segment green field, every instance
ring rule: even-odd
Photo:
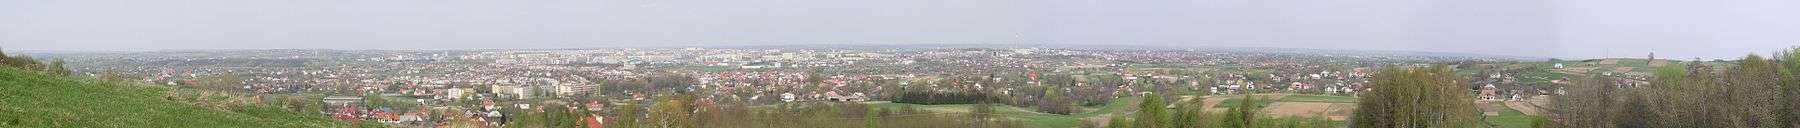
[[[0,67],[0,127],[253,127],[257,128],[278,127],[347,127],[347,125],[321,116],[291,112],[278,107],[258,106],[226,107],[232,109],[219,109],[187,101],[179,96],[171,95],[186,95],[185,91],[168,87],[131,85],[51,76],[10,68]]]
[[[1525,115],[1521,112],[1508,108],[1501,110],[1498,116],[1489,116],[1485,117],[1485,121],[1489,124],[1496,125],[1500,127],[1507,128],[1529,128],[1533,120],[1533,116]],[[1505,108],[1504,106],[1499,108]]]

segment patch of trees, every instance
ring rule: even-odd
[[[1361,94],[1357,109],[1353,114],[1350,124],[1353,127],[1476,127],[1480,118],[1479,112],[1474,104],[1473,96],[1464,85],[1469,85],[1454,75],[1453,68],[1443,65],[1435,65],[1430,67],[1420,68],[1391,68],[1385,69],[1374,75],[1369,91]]]
[[[1244,95],[1243,101],[1222,113],[1207,112],[1203,97],[1196,97],[1186,101],[1172,100],[1166,101],[1158,96],[1145,96],[1136,108],[1135,113],[1113,113],[1103,127],[1099,122],[1084,121],[1081,127],[1092,128],[1102,127],[1111,128],[1211,128],[1215,127],[1224,128],[1311,128],[1340,127],[1333,124],[1322,115],[1310,117],[1293,117],[1277,118],[1259,115],[1263,106],[1254,100],[1268,100],[1263,98]]]
[[[1800,127],[1800,91],[1800,54],[1796,54],[1800,47],[1780,52],[1770,60],[1758,55],[1748,55],[1735,62],[1725,62],[1724,66],[1709,66],[1708,62],[1687,62],[1686,67],[1676,66],[1661,67],[1654,72],[1654,78],[1648,80],[1648,85],[1629,84],[1630,81],[1604,77],[1586,78],[1564,87],[1565,94],[1553,97],[1550,115],[1545,126],[1552,127],[1591,127],[1596,128],[1631,127]]]
[[[1071,97],[1064,96],[1062,89],[1054,87],[1045,88],[1042,98],[1037,99],[1037,110],[1040,112],[1055,114],[1061,114],[1065,115],[1074,113],[1076,112],[1074,104]]]
[[[1062,95],[1067,98],[1072,102],[1082,106],[1100,106],[1109,103],[1114,97],[1113,93],[1115,89],[1118,89],[1116,85],[1122,84],[1122,80],[1115,76],[1095,77],[1089,77],[1084,75],[1079,76],[1097,80],[1084,83],[1089,86],[1077,86],[1080,82],[1076,81],[1077,77],[1065,74],[1052,74],[1050,75],[1041,75],[1039,79],[1043,85],[1050,87],[1056,87],[1067,88],[1069,93]],[[1109,85],[1107,86],[1097,86],[1099,85]]]
[[[590,113],[588,110],[577,107],[569,107],[561,105],[541,105],[541,107],[537,106],[533,109],[525,109],[509,108],[504,110],[514,114],[508,115],[509,122],[503,127],[510,128],[565,128],[586,127],[582,120],[590,116],[582,113]]]
[[[1164,108],[1168,103],[1162,100],[1161,96],[1156,96],[1152,95],[1150,96],[1145,96],[1142,102],[1139,103],[1139,113],[1136,113],[1136,121],[1134,121],[1134,126],[1144,128],[1155,128],[1168,127],[1169,120],[1167,120],[1168,114]]]
[[[894,98],[893,102],[898,103],[923,104],[926,105],[951,104],[963,104],[986,103],[992,103],[1005,101],[1004,97],[984,92],[962,91],[949,91],[945,92],[927,91],[909,91],[904,93],[903,93]]]
[[[688,91],[688,87],[692,87],[697,80],[693,77],[680,75],[652,75],[647,77],[637,78],[613,79],[590,79],[593,81],[599,81],[600,87],[599,94],[606,95],[622,95],[626,92],[651,92],[674,91],[679,91],[683,92]]]

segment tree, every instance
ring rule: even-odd
[[[1727,110],[1732,114],[1743,116],[1741,121],[1732,122],[1741,122],[1744,126],[1757,127],[1779,127],[1785,124],[1780,121],[1779,109],[1782,90],[1778,77],[1777,68],[1775,64],[1764,59],[1760,56],[1752,54],[1745,57],[1739,61],[1739,65],[1728,72],[1725,82],[1729,85],[1726,95],[1730,97],[1729,104],[1736,107]]]
[[[1624,94],[1626,97],[1618,111],[1621,111],[1613,117],[1615,126],[1621,128],[1646,128],[1651,127],[1660,122],[1656,116],[1656,112],[1650,108],[1650,103],[1641,92],[1646,90],[1633,90]]]
[[[1698,62],[1689,63],[1685,69],[1677,67],[1664,67],[1656,70],[1653,78],[1648,86],[1641,86],[1632,81],[1618,79],[1608,76],[1596,76],[1584,79],[1566,87],[1567,94],[1555,97],[1551,112],[1549,125],[1559,127],[1785,127],[1790,125],[1786,100],[1790,85],[1786,85],[1786,74],[1777,60],[1768,60],[1756,55],[1748,55],[1722,72],[1716,72],[1706,64]]]
[[[363,99],[366,103],[364,103],[364,107],[370,108],[374,108],[385,107],[386,105],[389,101],[383,96],[382,96],[378,93],[370,93],[365,95],[364,94]]]
[[[1194,98],[1188,100],[1178,107],[1177,111],[1172,118],[1170,122],[1170,127],[1175,128],[1190,128],[1211,127],[1206,117],[1211,114],[1205,110],[1204,101],[1205,100],[1204,96],[1194,96]]]
[[[695,122],[692,122],[692,113],[694,110],[687,104],[691,101],[681,96],[676,96],[663,99],[651,108],[650,120],[654,126],[664,128],[692,128],[696,127]]]
[[[1039,111],[1047,113],[1056,114],[1070,114],[1074,112],[1073,107],[1070,99],[1063,95],[1060,88],[1056,87],[1047,87],[1044,92],[1043,97],[1039,101]]]
[[[1472,96],[1468,94],[1467,83],[1455,76],[1453,69],[1445,65],[1434,65],[1426,68],[1391,68],[1385,69],[1375,75],[1369,92],[1362,94],[1357,110],[1353,114],[1351,125],[1355,127],[1474,127],[1479,116],[1475,108]]]
[[[1604,77],[1590,77],[1590,78],[1577,81],[1572,85],[1564,87],[1568,94],[1554,97],[1551,117],[1562,122],[1557,126],[1566,127],[1581,127],[1596,128],[1613,127],[1615,119],[1615,96],[1618,91],[1617,85],[1606,83],[1614,80]]]
[[[812,69],[808,71],[804,80],[807,82],[807,85],[815,85],[820,84],[826,79],[825,77],[822,69]]]
[[[513,108],[509,108],[506,110],[511,111],[512,115],[508,115],[507,121],[508,121],[505,125],[506,128],[532,128],[547,127],[550,123],[546,117],[545,113],[527,109]]]
[[[574,109],[561,105],[546,105],[542,107],[543,109],[542,116],[544,116],[546,123],[543,127],[549,127],[568,128],[575,127],[579,124],[581,124],[581,120],[583,114],[577,114],[572,112]]]
[[[1168,124],[1166,119],[1168,118],[1165,108],[1168,105],[1162,100],[1161,96],[1146,94],[1138,107],[1138,111],[1136,114],[1135,123],[1134,127],[1143,128],[1155,128],[1168,127],[1164,124]]]
[[[1681,120],[1664,120],[1679,123],[1671,126],[1710,127],[1722,127],[1726,125],[1728,121],[1724,120],[1725,116],[1722,111],[1726,106],[1718,99],[1729,98],[1722,95],[1728,92],[1723,92],[1722,82],[1713,69],[1698,62],[1689,64],[1685,78],[1681,78],[1677,89],[1683,89],[1673,93],[1684,97],[1671,97],[1683,102],[1677,102],[1672,110],[1681,111],[1687,111],[1678,116]]]
[[[1638,91],[1639,95],[1646,97],[1650,102],[1654,102],[1650,107],[1654,112],[1656,120],[1660,122],[1655,125],[1675,127],[1698,127],[1697,123],[1699,122],[1696,117],[1703,110],[1698,102],[1694,97],[1699,97],[1698,93],[1700,88],[1696,85],[1702,81],[1710,81],[1710,78],[1689,75],[1690,68],[1699,68],[1699,63],[1689,64],[1689,67],[1667,66],[1657,69],[1654,73],[1654,77],[1647,90]],[[1704,76],[1707,74],[1703,73],[1696,75]]]
[[[1221,123],[1221,126],[1226,127],[1238,128],[1249,127],[1255,127],[1258,119],[1258,110],[1262,108],[1256,103],[1258,99],[1249,95],[1244,95],[1244,97],[1235,105],[1229,108]]]
[[[1782,121],[1787,123],[1784,127],[1800,127],[1800,45],[1781,52],[1776,56],[1779,60],[1779,64],[1783,70],[1778,70],[1778,73],[1781,77],[1782,99],[1781,103],[1785,103],[1782,108]]]
[[[639,128],[645,126],[641,126],[641,122],[640,120],[644,114],[638,110],[641,108],[634,102],[626,102],[626,104],[614,109],[614,110],[618,110],[618,114],[616,118],[611,118],[615,120],[608,123],[618,128]]]

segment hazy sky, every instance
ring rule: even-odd
[[[1800,0],[1178,0],[0,0],[0,46],[8,50],[114,50],[323,48],[350,49],[576,48],[623,46],[805,44],[840,43],[872,44],[967,43],[1031,44],[1105,44],[1193,46],[1268,47],[1428,51],[1552,57],[1641,57],[1652,50],[1667,58],[1733,58],[1754,52],[1765,54],[1800,43]]]

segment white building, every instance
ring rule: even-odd
[[[796,95],[792,93],[784,93],[780,95],[782,96],[781,97],[782,101],[787,102],[792,102],[796,100]]]
[[[594,85],[562,85],[554,87],[558,96],[572,96],[581,94],[585,94],[593,91],[598,86]]]
[[[465,93],[469,93],[471,91],[466,89],[458,88],[451,88],[446,91],[446,96],[450,99],[461,99],[463,98]]]
[[[496,94],[509,95],[516,97],[518,99],[527,99],[531,97],[535,92],[538,89],[534,87],[508,86],[505,86],[495,85],[490,87],[493,89],[491,91]]]
[[[535,93],[536,88],[526,87],[518,87],[520,88],[515,88],[511,90],[512,92],[511,94],[515,95],[518,99],[528,99],[532,97]]]

